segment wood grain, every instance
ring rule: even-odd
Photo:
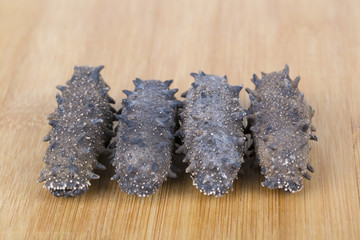
[[[0,188],[0,239],[279,239],[360,239],[360,108],[360,0],[337,1],[333,0],[285,1],[268,0],[240,1],[169,1],[165,0],[103,1],[90,0],[68,1],[43,0],[27,1],[8,1],[0,0],[0,162],[0,174],[2,181]],[[56,108],[55,93],[57,84],[64,84],[71,76],[74,65],[105,65],[102,75],[112,88],[109,94],[116,99],[118,109],[123,96],[122,89],[134,89],[131,80],[137,77],[148,79],[174,79],[173,86],[185,91],[193,80],[188,74],[200,69],[208,73],[227,75],[231,84],[241,84],[253,88],[250,79],[253,73],[279,71],[285,63],[289,64],[291,77],[301,76],[300,88],[308,101],[316,111],[314,123],[318,130],[319,143],[313,144],[310,160],[316,171],[312,181],[307,181],[302,191],[293,195],[260,187],[262,176],[253,169],[236,181],[233,192],[221,198],[206,197],[194,188],[188,174],[166,182],[156,194],[149,198],[138,198],[122,193],[116,183],[110,180],[113,169],[101,174],[101,179],[93,182],[91,189],[83,196],[73,199],[55,198],[35,182],[43,165],[42,158],[48,145],[40,142],[49,129],[45,116]],[[249,107],[248,95],[241,91],[241,99],[244,106]]]

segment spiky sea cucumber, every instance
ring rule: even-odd
[[[135,91],[132,92],[127,90],[122,91],[128,96],[122,102],[123,107],[120,115],[117,115],[119,121],[116,144],[116,152],[113,160],[113,164],[116,173],[111,180],[116,180],[123,191],[129,194],[143,197],[151,195],[160,187],[167,177],[176,177],[175,173],[170,170],[174,143],[174,132],[177,125],[177,107],[181,106],[182,102],[175,99],[174,95],[179,89],[168,90],[172,80],[162,82],[157,80],[150,80],[144,81],[138,78],[134,81],[135,87]]]
[[[57,197],[63,196],[68,197],[81,195],[87,191],[90,185],[90,180],[100,178],[92,170],[99,169],[105,170],[105,166],[98,162],[99,155],[107,151],[106,147],[110,140],[115,134],[112,129],[112,122],[116,120],[114,110],[109,103],[116,103],[108,94],[109,88],[100,75],[100,72],[103,66],[96,67],[86,66],[75,66],[72,78],[67,82],[67,86],[56,86],[63,93],[55,95],[58,103],[58,107],[53,114],[48,115],[49,124],[53,127],[44,140],[51,142],[44,157],[45,167],[40,174],[39,182],[45,181],[44,187]]]
[[[311,123],[311,119],[314,114],[314,110],[304,101],[304,94],[299,91],[298,86],[300,78],[299,76],[292,81],[289,76],[289,69],[286,64],[284,70],[279,72],[273,72],[268,74],[262,73],[262,79],[259,79],[254,73],[252,81],[255,85],[255,90],[246,89],[249,95],[251,101],[250,112],[253,114],[248,116],[248,120],[255,144],[255,152],[261,168],[261,173],[265,176],[265,180],[261,185],[271,188],[277,188],[282,189],[287,192],[296,192],[302,189],[302,176],[309,180],[312,178],[307,171],[313,172],[314,170],[307,159],[311,148],[309,140],[317,140],[317,137],[311,132],[315,131],[315,127]]]
[[[243,161],[243,154],[245,139],[243,132],[243,126],[242,119],[245,115],[245,111],[240,107],[239,95],[242,85],[238,86],[230,86],[227,82],[226,76],[209,75],[199,70],[199,74],[191,73],[195,80],[190,89],[182,95],[185,99],[183,108],[180,114],[182,125],[179,133],[183,138],[183,144],[177,151],[178,153],[182,152],[186,154],[185,161],[191,163],[185,171],[191,173],[194,185],[202,192],[206,195],[222,196],[232,188],[233,182],[237,175]]]

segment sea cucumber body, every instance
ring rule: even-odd
[[[294,80],[290,80],[288,66],[286,65],[284,70],[279,72],[274,72],[267,74],[263,73],[262,79],[260,79],[254,74],[252,81],[255,83],[255,90],[246,89],[249,94],[251,102],[250,112],[253,114],[249,116],[248,121],[251,126],[251,131],[254,139],[256,156],[261,168],[261,173],[265,176],[265,180],[261,185],[271,188],[280,188],[287,192],[295,192],[302,189],[302,180],[303,176],[309,180],[312,178],[307,171],[307,169],[313,173],[313,169],[308,161],[308,156],[311,149],[309,139],[318,139],[311,132],[316,130],[311,124],[311,119],[314,113],[310,105],[305,102],[303,93],[298,90],[299,76]]]
[[[163,82],[155,80],[144,81],[139,79],[134,80],[136,88],[133,92],[125,90],[128,98],[123,100],[122,104],[123,106],[121,114],[118,117],[119,121],[116,144],[116,152],[113,160],[113,164],[116,173],[112,179],[117,181],[121,189],[126,193],[143,197],[152,195],[162,184],[168,176],[173,177],[177,176],[170,169],[174,143],[174,132],[177,125],[176,118],[176,110],[181,102],[176,100],[174,96],[178,89],[168,90],[172,80]]]
[[[74,68],[74,73],[71,79],[67,82],[67,86],[57,86],[63,95],[57,94],[56,99],[58,103],[58,107],[53,114],[48,115],[49,124],[53,127],[47,136],[45,136],[44,141],[49,141],[50,144],[44,157],[45,167],[40,174],[39,182],[45,181],[44,187],[57,197],[64,196],[66,197],[77,196],[87,191],[90,185],[90,180],[100,178],[93,172],[94,168],[101,169],[106,169],[103,165],[98,162],[99,155],[107,152],[106,147],[114,133],[112,130],[112,123],[115,118],[110,102],[115,103],[108,95],[109,88],[103,80],[99,73],[103,66],[98,67],[83,66]]]
[[[186,153],[185,161],[189,161],[189,166],[185,172],[190,172],[195,186],[206,195],[210,195],[221,196],[226,193],[231,189],[234,181],[243,162],[244,139],[242,119],[245,114],[240,105],[239,98],[239,92],[243,86],[230,86],[225,76],[208,75],[200,71],[199,74],[191,74],[195,79],[195,81],[190,89],[185,93],[186,97],[182,111],[180,115],[182,120],[181,133],[183,140],[183,145],[176,151]]]

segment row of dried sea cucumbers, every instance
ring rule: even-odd
[[[135,91],[123,90],[128,99],[122,100],[122,109],[117,111],[110,105],[116,102],[108,95],[109,87],[103,80],[99,72],[104,67],[75,67],[73,77],[67,82],[67,86],[56,86],[63,93],[55,95],[59,106],[48,118],[52,129],[44,139],[50,143],[44,158],[45,168],[40,174],[39,182],[45,181],[44,187],[56,196],[77,196],[87,191],[90,185],[90,180],[99,178],[94,169],[105,170],[105,166],[98,161],[102,158],[109,159],[115,168],[115,174],[111,179],[117,181],[121,189],[125,192],[143,197],[152,195],[168,177],[177,177],[172,164],[173,154],[185,154],[184,162],[189,163],[186,172],[191,173],[194,185],[206,195],[222,196],[230,190],[244,160],[244,153],[253,151],[254,160],[260,167],[265,179],[262,185],[271,188],[280,188],[288,192],[301,191],[303,178],[312,179],[307,170],[314,171],[308,160],[309,152],[311,148],[309,140],[318,140],[314,134],[315,128],[311,123],[314,112],[304,99],[304,94],[299,91],[298,86],[300,78],[290,79],[288,66],[282,71],[263,74],[261,79],[254,74],[252,80],[255,85],[255,90],[246,89],[249,95],[251,103],[249,110],[245,110],[240,106],[239,93],[243,86],[229,86],[226,76],[209,75],[202,72],[191,74],[195,80],[190,89],[181,95],[185,98],[184,102],[176,100],[174,96],[178,89],[168,89],[172,81],[134,80]],[[113,129],[113,121],[119,121],[117,127]],[[181,144],[175,144],[176,139]]]

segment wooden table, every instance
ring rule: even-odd
[[[277,1],[273,0],[235,1],[166,1],[106,1],[53,1],[47,0],[23,1],[8,1],[0,0],[0,163],[0,239],[253,239],[360,239],[360,107],[360,0],[335,1]],[[234,186],[234,191],[221,198],[204,196],[194,187],[188,174],[166,182],[156,194],[148,198],[129,196],[122,192],[114,181],[110,180],[113,169],[100,173],[101,179],[93,182],[90,190],[80,197],[71,199],[56,198],[35,182],[43,166],[42,158],[48,145],[40,141],[50,128],[45,117],[56,108],[56,84],[63,84],[71,77],[74,65],[105,65],[102,75],[111,87],[110,95],[117,100],[116,108],[120,108],[123,88],[133,90],[132,80],[136,77],[147,79],[174,79],[173,87],[185,91],[193,80],[188,74],[200,69],[208,73],[227,75],[230,83],[253,88],[250,79],[253,73],[280,71],[286,63],[290,65],[290,77],[301,75],[300,89],[305,93],[305,97],[316,111],[313,121],[318,130],[319,143],[313,143],[310,161],[316,170],[311,181],[305,181],[304,189],[294,195],[261,187],[263,177],[254,168],[238,178]],[[243,90],[240,95],[243,106],[249,107],[248,95]]]

